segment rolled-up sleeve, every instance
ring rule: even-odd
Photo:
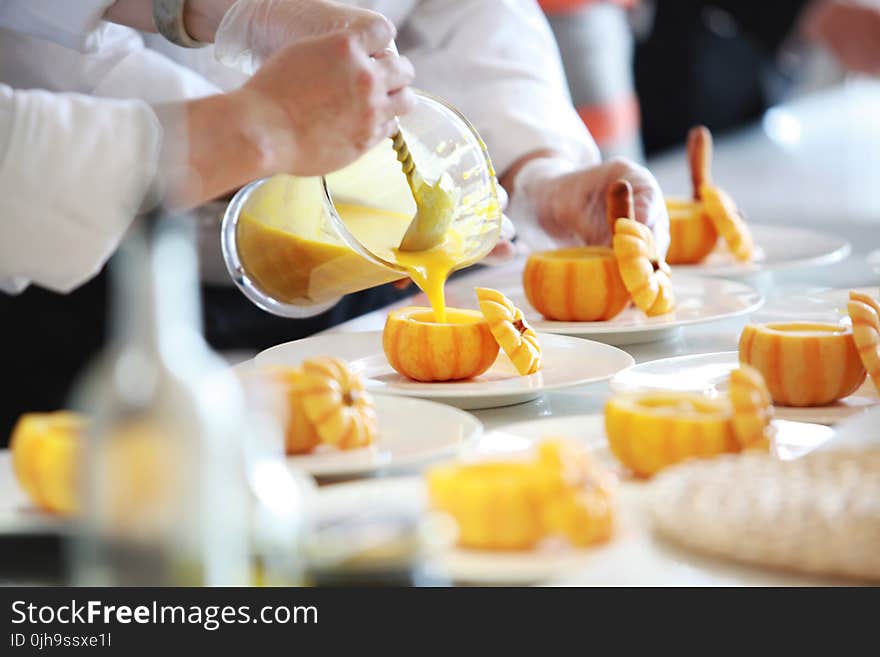
[[[534,0],[421,0],[402,26],[398,43],[402,52],[412,60],[417,72],[416,84],[452,102],[472,121],[487,144],[497,171],[502,172],[524,155],[544,148],[560,151],[577,164],[599,161],[598,149],[572,105],[557,46],[546,20]]]
[[[160,157],[161,127],[153,110],[144,101],[96,99],[74,94],[56,94],[40,91],[17,91],[0,84],[0,290],[17,293],[31,282],[58,292],[68,292],[96,274],[116,248],[151,187]]]
[[[66,47],[84,52],[95,50],[100,46],[99,36],[95,31],[108,7],[113,4],[115,0],[0,0],[0,26],[8,29],[55,42]]]

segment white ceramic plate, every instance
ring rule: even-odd
[[[701,392],[713,397],[726,390],[730,371],[738,366],[738,352],[730,351],[677,357],[650,361],[632,367],[616,375],[609,384],[614,392],[631,392],[643,390],[667,390]],[[866,381],[856,392],[843,400],[827,406],[801,408],[781,406],[775,406],[775,414],[778,419],[825,424],[833,424],[852,415],[859,414],[880,403],[880,397],[870,381]]]
[[[880,298],[880,287],[867,287],[863,288],[847,288],[822,290],[790,295],[769,302],[756,314],[755,321],[811,321],[837,323],[842,320],[848,323],[847,304],[850,290],[854,290],[871,296],[875,298]]]
[[[543,332],[585,337],[616,345],[636,344],[667,339],[677,334],[680,327],[722,320],[747,314],[759,309],[763,302],[762,294],[742,283],[718,279],[678,276],[673,279],[673,286],[676,296],[676,309],[672,312],[661,316],[649,317],[636,308],[631,306],[610,320],[601,322],[561,322],[546,320],[529,306],[520,285],[510,298],[521,308],[529,308],[527,319],[536,330]]]
[[[367,389],[376,394],[396,395],[431,399],[467,409],[492,408],[516,404],[535,399],[545,392],[605,380],[633,364],[634,360],[626,352],[608,345],[569,337],[545,334],[539,336],[542,347],[543,365],[541,371],[529,376],[520,376],[506,356],[501,352],[491,368],[481,376],[468,380],[440,383],[423,383],[410,380],[396,373],[388,363],[382,348],[382,333],[368,332],[323,335],[278,345],[258,354],[255,361],[258,366],[273,365],[296,365],[311,357],[331,355],[345,359],[365,377]]]
[[[583,337],[618,346],[657,341],[674,337],[683,326],[719,321],[750,313],[761,307],[764,299],[759,292],[744,283],[718,279],[689,276],[676,276],[672,280],[677,302],[676,310],[663,316],[649,317],[635,307],[628,308],[611,320],[599,322],[562,322],[547,320],[528,303],[522,285],[522,267],[495,272],[481,272],[469,280],[465,290],[453,283],[447,293],[447,303],[456,307],[477,308],[473,287],[482,285],[499,289],[524,311],[527,320],[536,331],[549,333]]]
[[[838,583],[832,580],[809,579],[705,558],[654,539],[641,509],[647,488],[641,482],[623,482],[618,489],[614,538],[609,542],[590,549],[572,549],[562,545],[545,545],[533,551],[521,552],[499,552],[468,550],[452,547],[441,550],[435,557],[434,568],[455,583],[506,585],[555,584],[630,586],[687,586],[816,585]],[[411,514],[425,512],[428,506],[424,485],[419,477],[375,479],[321,487],[315,497],[317,514],[333,519],[383,509]]]
[[[317,477],[344,477],[415,465],[444,456],[451,456],[472,444],[482,434],[482,425],[473,415],[449,406],[418,399],[396,399],[389,397],[376,397],[376,409],[380,435],[376,444],[368,448],[343,451],[327,450],[305,455],[289,456],[287,460],[288,465]]]
[[[840,261],[850,255],[851,247],[849,242],[832,234],[796,227],[754,224],[749,223],[756,248],[754,262],[743,263],[736,260],[719,239],[719,245],[703,262],[693,265],[674,265],[674,273],[729,277],[746,276],[759,272],[825,265]]]
[[[825,445],[820,449],[837,449],[841,448],[852,449],[880,449],[880,405],[868,411],[843,420],[835,426],[835,437]]]
[[[495,434],[508,437],[509,444],[513,445],[518,443],[517,439],[526,439],[531,443],[548,437],[559,436],[567,436],[580,441],[587,445],[605,465],[622,473],[623,469],[609,450],[604,427],[604,416],[596,414],[546,418],[506,425],[486,435],[487,441]],[[835,431],[829,427],[819,424],[781,420],[777,419],[774,423],[776,430],[775,443],[777,456],[785,460],[797,458],[824,445],[835,436]]]

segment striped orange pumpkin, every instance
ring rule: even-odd
[[[759,325],[749,324],[744,328],[739,341],[739,361],[751,365],[762,374],[775,403],[788,406],[816,406],[828,404],[852,394],[864,381],[866,374],[853,338],[853,333],[850,328],[834,324],[816,323],[774,323]]]
[[[613,250],[606,247],[575,247],[531,254],[523,272],[523,287],[529,303],[547,319],[561,321],[605,321],[617,316],[630,303],[630,298],[619,272]]]
[[[670,221],[670,245],[665,259],[670,265],[683,264],[694,264],[702,261],[716,246],[718,235],[716,228],[706,213],[702,203],[694,200],[678,198],[666,198],[666,204]]]
[[[365,389],[360,375],[352,371],[346,362],[338,358],[322,357],[304,361],[300,367],[295,388],[301,403],[301,408],[322,443],[344,450],[368,446],[378,438],[378,429],[373,399]]]
[[[605,429],[611,451],[618,460],[639,476],[649,476],[670,465],[695,457],[708,457],[741,450],[733,429],[731,404],[726,399],[711,399],[699,393],[680,393],[647,392],[615,395],[607,403],[605,409]]]
[[[451,516],[458,524],[458,544],[465,548],[496,550],[527,550],[536,547],[542,539],[552,536],[563,538],[573,545],[583,547],[607,540],[613,532],[614,500],[613,478],[600,467],[593,463],[583,445],[562,438],[541,442],[534,458],[448,464],[433,467],[426,474],[427,491],[432,507]]]
[[[733,422],[734,433],[741,447],[747,449],[766,451],[775,432],[772,422],[774,411],[771,397],[761,374],[754,368],[748,365],[743,365],[731,372],[729,382],[729,397],[734,411]]]
[[[620,274],[626,288],[636,306],[649,316],[661,315],[672,311],[675,306],[675,297],[670,280],[671,272],[665,261],[659,257],[651,230],[631,218],[619,218],[614,225],[613,248]]]
[[[880,304],[870,296],[853,291],[849,294],[848,311],[853,327],[853,337],[861,359],[876,389],[880,392]]]
[[[750,230],[743,217],[732,198],[722,189],[705,181],[700,188],[700,196],[703,201],[706,212],[718,232],[723,238],[734,257],[743,262],[751,261],[753,257],[754,245]]]
[[[537,335],[524,318],[522,311],[518,308],[502,293],[494,289],[477,287],[475,291],[481,312],[488,323],[493,336],[501,349],[511,361],[521,375],[526,376],[537,372],[541,367],[541,348]]]
[[[70,412],[60,411],[52,413],[30,413],[21,416],[13,429],[10,441],[10,447],[13,470],[20,485],[37,506],[47,511],[64,515],[73,514],[77,509],[77,476],[82,437],[85,427],[85,420],[80,416]]]
[[[428,307],[406,307],[389,313],[383,332],[383,348],[389,363],[399,374],[418,381],[430,382],[466,379],[478,376],[487,370],[495,362],[499,347],[484,317],[479,311],[447,308],[447,321],[442,323],[434,322],[434,312]]]

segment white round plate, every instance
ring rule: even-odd
[[[669,545],[654,538],[642,510],[643,499],[649,488],[642,482],[622,482],[618,488],[614,536],[610,542],[587,549],[572,549],[563,545],[546,544],[532,551],[504,552],[468,550],[451,546],[434,555],[432,567],[455,583],[503,585],[509,586],[535,584],[634,586],[700,586],[807,585],[834,584],[834,580],[811,579],[709,559]],[[381,509],[409,514],[423,513],[428,509],[427,496],[422,479],[414,477],[373,479],[321,487],[314,498],[317,516],[336,520]]]
[[[822,447],[823,450],[842,449],[880,449],[880,405],[864,413],[845,419],[835,426],[835,437]]]
[[[677,357],[650,361],[632,367],[616,375],[609,384],[614,392],[631,392],[645,390],[668,390],[694,392],[701,392],[713,397],[726,390],[730,371],[738,367],[738,352],[729,351]],[[859,414],[880,403],[880,397],[870,381],[866,380],[858,390],[847,398],[830,405],[818,407],[799,407],[775,406],[775,417],[784,420],[829,424],[833,424],[852,415]]]
[[[796,227],[754,224],[749,224],[756,247],[754,261],[747,263],[738,262],[726,248],[721,239],[718,246],[703,262],[692,265],[673,265],[673,273],[729,277],[746,276],[760,272],[826,265],[845,259],[851,252],[851,243],[832,234]]]
[[[871,296],[875,298],[880,298],[880,287],[867,287],[863,288],[851,288],[829,289],[789,295],[768,302],[756,315],[756,321],[811,321],[837,323],[843,320],[848,323],[847,304],[850,290],[854,290]]]
[[[494,435],[505,437],[510,445],[519,445],[522,450],[522,439],[528,440],[530,444],[549,437],[569,437],[585,443],[602,463],[620,473],[626,473],[609,449],[604,426],[604,416],[599,414],[545,418],[506,425],[486,435],[487,441]],[[835,436],[835,431],[829,427],[821,424],[789,421],[776,419],[774,423],[776,433],[774,441],[775,452],[781,459],[788,460],[801,457],[825,444]],[[492,442],[501,442],[493,438]]]
[[[757,310],[763,303],[762,294],[742,283],[718,279],[678,276],[673,279],[673,287],[676,297],[676,309],[672,312],[661,316],[649,317],[632,305],[611,320],[599,322],[562,322],[547,320],[531,308],[520,284],[510,297],[519,307],[527,309],[527,319],[536,331],[590,338],[610,344],[621,345],[642,343],[666,339],[675,335],[681,327],[691,325],[723,320],[747,314]]]
[[[376,406],[379,434],[376,444],[368,448],[341,451],[328,449],[309,454],[286,457],[288,465],[317,477],[345,477],[410,466],[453,455],[472,444],[482,434],[482,425],[473,415],[449,406],[418,399],[394,399],[390,397],[376,397]]]
[[[719,321],[751,313],[763,305],[763,296],[753,288],[741,282],[691,276],[678,276],[673,278],[673,287],[676,297],[676,310],[663,316],[649,317],[635,307],[628,308],[610,320],[598,322],[563,322],[547,320],[529,304],[522,287],[522,267],[496,272],[483,272],[468,280],[466,291],[453,284],[447,294],[447,303],[458,307],[477,308],[473,287],[480,284],[501,290],[525,313],[527,321],[536,331],[582,337],[617,346],[657,341],[674,337],[683,326]]]
[[[527,585],[546,581],[576,567],[591,555],[589,550],[573,550],[561,545],[548,545],[533,551],[523,552],[501,552],[466,550],[453,546],[441,547],[431,563],[431,569],[454,583],[508,585]],[[323,518],[334,522],[378,509],[410,515],[424,514],[429,507],[423,480],[417,477],[394,477],[339,484],[322,487],[315,496],[315,510],[318,521]]]
[[[501,352],[492,367],[479,377],[461,381],[434,383],[416,382],[400,375],[391,368],[383,352],[381,331],[352,333],[328,334],[277,345],[258,354],[255,361],[258,366],[275,365],[297,365],[307,358],[330,355],[348,360],[353,369],[364,375],[368,391],[377,394],[426,398],[466,409],[492,408],[516,404],[535,399],[545,392],[605,380],[634,363],[633,358],[624,351],[605,344],[557,335],[539,334],[543,359],[542,369],[533,375],[520,376],[506,356]]]

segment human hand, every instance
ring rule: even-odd
[[[395,28],[389,20],[380,14],[369,10],[349,6],[330,0],[237,0],[225,14],[216,32],[214,40],[216,58],[224,64],[253,74],[271,55],[287,46],[309,38],[342,31],[349,32],[374,42],[382,43],[383,49],[395,36]]]
[[[874,75],[880,75],[880,7],[863,2],[855,2],[851,0],[820,0],[812,5],[806,13],[803,23],[805,34],[811,39],[829,48],[842,65],[849,70]]]
[[[283,172],[303,176],[322,175],[339,169],[355,160],[381,140],[390,137],[397,128],[396,116],[406,114],[414,106],[415,98],[408,86],[414,76],[413,67],[407,59],[385,49],[390,44],[390,33],[363,33],[338,32],[304,40],[286,47],[270,58],[242,88],[234,92],[250,118],[249,124],[266,157],[266,174]]]
[[[569,163],[548,158],[533,161],[524,166],[515,179],[514,204],[525,202],[536,217],[540,228],[557,242],[565,244],[610,245],[612,234],[606,215],[606,194],[609,186],[620,179],[629,182],[633,189],[636,220],[652,229],[660,253],[665,254],[669,244],[669,220],[663,195],[655,178],[646,168],[623,158],[614,158],[600,164],[572,170]],[[526,199],[517,199],[520,194]]]

